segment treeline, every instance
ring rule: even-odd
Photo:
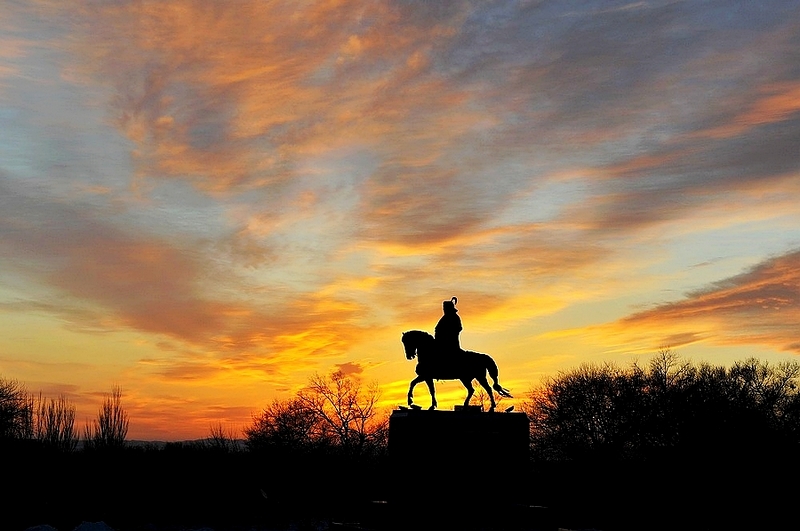
[[[796,448],[800,441],[800,362],[771,364],[750,358],[727,367],[683,360],[674,352],[665,348],[644,365],[584,364],[556,375],[529,391],[520,407],[530,419],[531,458],[535,461],[564,461],[593,459],[642,460],[677,452],[732,451],[745,447]],[[336,453],[355,457],[385,454],[388,438],[388,412],[378,408],[380,393],[377,385],[364,385],[358,380],[336,372],[326,376],[315,375],[293,398],[273,401],[252,418],[252,423],[240,433],[226,432],[221,425],[211,426],[205,445],[216,450],[291,453]],[[19,381],[0,378],[0,441],[20,440],[37,441],[41,446],[66,451],[82,448],[125,447],[130,419],[123,405],[121,388],[115,387],[104,399],[95,419],[84,426],[82,439],[75,425],[75,407],[65,397],[47,398],[30,394]],[[244,437],[244,449],[237,441]]]
[[[796,450],[800,444],[800,395],[798,384],[800,365],[796,361],[771,365],[753,358],[737,362],[727,368],[706,363],[694,364],[682,360],[671,350],[662,350],[644,367],[636,363],[624,369],[612,364],[593,365],[586,364],[552,378],[530,394],[525,408],[530,420],[532,457],[536,460],[643,460],[674,455],[706,455],[711,451],[718,456],[741,452]]]
[[[56,398],[44,398],[40,392],[38,396],[31,395],[19,380],[0,378],[0,444],[8,444],[15,441],[22,442],[35,442],[45,449],[69,452],[75,450],[82,441],[84,449],[122,448],[125,444],[129,426],[129,417],[122,405],[121,389],[115,385],[110,394],[106,395],[95,419],[85,424],[82,439],[75,424],[76,407],[63,395]]]
[[[216,450],[235,451],[242,449],[238,442],[241,436],[245,436],[245,449],[257,452],[335,452],[343,455],[360,456],[379,454],[385,450],[388,436],[388,413],[377,408],[380,395],[377,385],[364,386],[357,380],[337,371],[327,376],[314,375],[307,386],[290,399],[274,401],[251,419],[253,423],[240,434],[225,430],[221,424],[210,426],[207,438],[193,443],[176,443],[166,445],[174,450],[176,446],[196,449],[205,447]],[[122,390],[116,386],[105,397],[96,417],[84,426],[82,438],[75,424],[75,407],[66,397],[48,398],[31,394],[19,380],[0,378],[0,443],[19,442],[32,442],[43,448],[68,452],[78,449],[112,449],[125,447],[130,420],[122,402]]]
[[[561,527],[612,530],[653,530],[698,529],[715,530],[776,529],[785,524],[786,509],[794,504],[794,492],[786,483],[800,472],[800,394],[798,390],[799,364],[793,361],[773,365],[750,358],[727,367],[684,361],[669,350],[663,350],[644,366],[635,363],[625,368],[610,364],[586,364],[554,376],[530,393],[525,408],[531,424],[531,498],[559,512]]]
[[[45,523],[60,529],[72,529],[82,521],[103,521],[118,531],[156,529],[166,526],[220,527],[266,525],[278,529],[293,527],[315,528],[332,515],[341,521],[355,518],[371,499],[385,499],[388,415],[377,408],[379,394],[377,386],[364,384],[339,372],[324,376],[313,376],[306,387],[289,400],[273,402],[253,417],[253,422],[242,434],[226,431],[220,423],[211,427],[208,437],[195,441],[135,445],[126,440],[129,420],[119,387],[106,396],[96,418],[84,427],[82,438],[75,424],[75,409],[66,398],[49,399],[30,394],[21,382],[0,378],[0,455],[22,465],[21,473],[0,483],[0,503],[9,509],[0,513],[0,528],[14,530]]]

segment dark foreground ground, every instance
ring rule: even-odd
[[[786,522],[795,522],[797,457],[773,455],[716,457],[712,455],[634,463],[525,463],[513,471],[493,468],[491,458],[478,459],[457,471],[437,469],[436,465],[393,467],[387,456],[351,460],[342,456],[234,453],[182,448],[156,451],[128,450],[111,454],[88,453],[58,454],[23,448],[2,448],[3,472],[0,488],[0,531],[20,531],[45,523],[60,531],[71,531],[84,522],[103,522],[115,531],[250,531],[323,529],[360,530],[453,529],[541,531],[592,529],[605,531],[674,530],[792,529]]]

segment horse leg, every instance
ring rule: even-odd
[[[427,379],[425,381],[428,387],[431,397],[431,401],[432,401],[431,405],[429,409],[432,410],[436,409],[437,405],[438,405],[436,400],[434,383],[432,379]]]
[[[489,411],[494,411],[496,404],[493,391],[488,382],[485,376],[482,376],[477,379],[480,385],[484,388],[488,395],[490,399],[491,406]]]
[[[467,390],[467,395],[463,405],[466,407],[469,405],[470,400],[474,393],[474,388],[472,384],[472,380],[464,378],[460,380],[464,386]]]
[[[509,391],[501,386],[499,382],[499,373],[498,368],[496,364],[493,359],[489,356],[484,354],[485,358],[485,367],[495,384],[491,387],[501,396],[504,397],[513,398]]]
[[[411,381],[410,384],[407,397],[407,402],[409,406],[413,405],[413,390],[416,385],[424,380],[423,378],[418,376]]]

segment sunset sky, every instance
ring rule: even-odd
[[[19,380],[31,393],[66,397],[76,406],[79,425],[95,416],[104,396],[117,384],[130,417],[129,438],[172,440],[205,437],[213,424],[240,431],[271,400],[289,398],[314,375],[339,370],[380,386],[387,409],[402,404],[415,364],[405,359],[399,336],[408,329],[434,330],[444,300],[457,295],[463,347],[492,355],[515,405],[542,379],[585,363],[645,363],[661,348],[669,347],[687,360],[727,365],[752,356],[774,364],[800,355],[800,1],[514,1],[0,0],[0,378]],[[460,382],[439,382],[439,405],[447,410],[464,399]],[[416,388],[416,401],[426,407],[431,401],[424,385]]]

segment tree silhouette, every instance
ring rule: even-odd
[[[253,417],[253,424],[244,430],[248,450],[261,450],[269,448],[280,450],[306,450],[319,444],[319,432],[317,428],[318,420],[313,412],[298,398],[283,401],[275,400],[258,415]]]
[[[228,452],[235,452],[241,449],[237,441],[236,434],[233,428],[226,429],[220,421],[210,426],[209,434],[205,441],[205,446],[216,451],[225,453]]]
[[[1,378],[0,383],[0,440],[29,439],[33,437],[34,431],[34,400],[28,393],[24,385],[17,380]]]
[[[612,364],[584,364],[575,369],[558,374],[530,392],[524,407],[530,419],[532,449],[537,459],[639,459],[668,454],[675,455],[712,451],[719,455],[732,455],[743,449],[767,448],[775,444],[797,444],[800,440],[797,421],[800,416],[800,398],[797,388],[800,364],[792,362],[773,365],[753,359],[735,363],[730,369],[703,363],[696,365],[681,361],[670,349],[662,349],[645,369],[635,363],[625,370]]]
[[[36,413],[36,438],[46,446],[61,451],[72,451],[78,446],[78,436],[75,430],[75,420],[76,408],[63,395],[56,399],[44,399],[40,392]]]
[[[339,370],[326,377],[315,375],[310,379],[309,386],[298,393],[298,398],[303,404],[319,421],[317,428],[321,431],[320,438],[333,441],[334,445],[349,452],[360,453],[382,443],[388,429],[386,420],[381,421],[377,419],[377,405],[380,395],[377,385],[369,385],[365,391],[359,381],[345,375]]]
[[[380,395],[377,385],[369,385],[365,390],[359,381],[337,370],[326,377],[315,375],[310,378],[308,386],[300,391],[291,400],[275,401],[254,418],[251,426],[245,429],[246,443],[249,449],[262,449],[267,448],[289,450],[335,449],[348,454],[361,454],[374,451],[384,446],[388,432],[388,418],[383,417],[378,410],[377,405]]]
[[[106,395],[97,417],[90,425],[85,426],[85,447],[92,449],[112,449],[124,447],[129,425],[129,418],[121,403],[121,390],[118,386],[114,386],[110,395]]]

